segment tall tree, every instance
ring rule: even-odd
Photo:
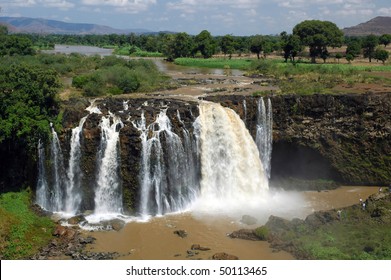
[[[260,55],[263,50],[264,44],[263,36],[259,35],[255,35],[257,36],[253,36],[250,43],[250,50],[251,52],[256,54],[258,59],[260,59]]]
[[[204,58],[210,58],[215,53],[216,47],[215,41],[209,31],[205,30],[202,31],[202,32],[195,37],[196,46],[196,50],[200,52]]]
[[[233,52],[234,54],[235,48],[235,41],[233,37],[234,36],[228,35],[224,35],[226,36],[222,37],[220,44],[221,49],[224,54],[225,55],[229,54],[229,59],[231,59]]]
[[[180,33],[178,33],[174,35],[169,35],[165,38],[167,38],[167,46],[164,53],[167,57],[168,60],[173,60],[180,57],[188,57],[190,56],[193,49],[193,41],[191,37],[191,36],[184,32]]]
[[[293,63],[295,60],[295,58],[298,54],[300,52],[304,49],[301,43],[300,37],[296,35],[292,35],[292,34],[288,35],[285,31],[280,34],[281,40],[280,44],[284,54],[285,61],[286,63],[289,58]]]
[[[302,44],[308,46],[309,48],[312,63],[316,63],[316,57],[323,55],[328,52],[326,47],[338,47],[342,45],[343,39],[343,34],[341,30],[333,23],[328,21],[312,20],[306,20],[296,25],[293,30],[293,34],[299,36],[302,42]]]
[[[364,57],[369,59],[369,62],[371,62],[373,57],[374,57],[376,47],[378,46],[379,42],[378,37],[374,35],[369,35],[365,37],[362,43],[362,45]]]
[[[377,49],[374,54],[374,58],[383,62],[384,65],[385,63],[385,61],[387,61],[389,57],[389,52],[387,50],[381,49]]]
[[[384,34],[380,36],[379,39],[379,43],[385,45],[383,46],[387,47],[387,45],[391,43],[391,34]]]

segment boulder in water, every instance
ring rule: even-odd
[[[256,218],[249,215],[243,215],[241,220],[239,221],[242,223],[248,225],[253,225],[257,223],[259,221]]]
[[[211,249],[207,247],[205,247],[200,246],[200,244],[194,244],[191,246],[191,250],[207,251]]]
[[[67,220],[68,224],[72,225],[76,225],[86,221],[85,217],[82,215],[76,215],[78,216],[71,217],[71,218]]]
[[[246,240],[259,241],[260,239],[255,233],[255,231],[251,229],[241,229],[236,231],[235,231],[228,235],[230,238],[234,238]]]
[[[188,234],[187,233],[185,230],[178,230],[174,231],[174,234],[178,235],[179,237],[183,238],[187,237]]]
[[[110,221],[110,224],[113,230],[118,231],[119,231],[125,226],[125,222],[123,220],[117,219],[115,219]]]

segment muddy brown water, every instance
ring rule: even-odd
[[[129,222],[120,232],[89,232],[88,234],[96,238],[96,242],[86,249],[96,252],[118,252],[120,255],[118,259],[155,260],[198,259],[210,259],[214,253],[225,252],[246,260],[256,259],[277,260],[290,260],[295,258],[290,254],[283,251],[276,252],[272,250],[267,242],[232,239],[226,236],[229,232],[243,228],[253,228],[257,226],[247,226],[237,221],[232,221],[232,219],[213,216],[204,216],[194,215],[190,212],[169,215],[154,218],[147,222]],[[342,187],[336,190],[319,192],[305,192],[301,193],[307,203],[303,205],[303,209],[298,209],[297,217],[303,218],[314,211],[346,207],[358,203],[360,198],[364,200],[370,195],[378,191],[378,187]],[[199,244],[203,247],[207,247],[212,250],[199,252],[196,256],[189,257],[187,252],[193,244]],[[182,238],[175,234],[174,230],[184,230],[188,233],[188,237]]]

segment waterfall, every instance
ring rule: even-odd
[[[183,127],[184,139],[184,144],[178,135],[173,132],[171,122],[167,115],[167,109],[162,109],[154,122],[147,126],[144,112],[142,113],[141,120],[132,124],[140,131],[140,136],[142,143],[142,150],[140,184],[141,185],[140,200],[140,207],[139,211],[141,216],[156,215],[161,215],[168,212],[180,211],[186,208],[189,203],[194,200],[198,192],[197,167],[195,156],[196,156],[195,148],[189,132]],[[184,125],[178,112],[178,121]]]
[[[95,195],[95,208],[94,213],[99,215],[112,214],[121,214],[123,209],[122,204],[122,192],[119,171],[120,165],[119,150],[119,132],[123,125],[120,118],[112,114],[108,117],[102,117],[100,124],[101,132],[101,147],[97,165],[98,170]]]
[[[81,186],[82,174],[80,168],[81,153],[80,144],[83,126],[88,116],[84,116],[80,121],[78,127],[72,129],[71,141],[70,148],[70,154],[68,170],[67,175],[68,179],[66,192],[65,203],[65,212],[75,214],[79,209],[82,198],[81,191]]]
[[[41,140],[39,140],[38,147],[38,179],[37,184],[36,199],[36,203],[42,207],[43,209],[47,210],[51,208],[50,205],[49,192],[48,185],[46,177],[45,158],[45,150]]]
[[[62,151],[59,139],[57,134],[53,127],[52,128],[51,151],[52,168],[53,178],[51,194],[49,206],[48,210],[54,212],[63,211],[64,207],[64,187],[66,183],[66,179],[64,175],[65,171],[63,163],[63,158]]]
[[[257,147],[245,125],[238,115],[231,109],[225,108],[218,104],[207,102],[200,103],[201,147],[201,194],[200,201],[201,207],[209,211],[238,208],[244,207],[252,201],[259,202],[256,198],[262,198],[262,196],[268,188],[268,182],[259,154]]]
[[[262,96],[257,102],[257,115],[256,138],[256,143],[260,153],[260,158],[265,169],[268,179],[270,179],[271,166],[272,144],[272,129],[273,125],[272,112],[272,104],[269,98],[267,100],[267,107]]]
[[[247,117],[247,108],[246,99],[243,99],[243,103],[244,115],[244,120],[246,123]]]

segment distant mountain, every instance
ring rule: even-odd
[[[359,24],[355,26],[347,28],[342,29],[342,30],[346,36],[363,36],[372,34],[377,35],[387,34],[391,34],[391,17],[383,17],[379,16],[379,17],[374,18],[367,22]]]
[[[70,23],[59,21],[53,20],[41,19],[22,17],[0,17],[0,24],[6,25],[11,33],[26,33],[49,34],[74,34],[78,35],[93,34],[99,35],[110,34],[122,34],[137,33],[135,34],[154,33],[150,31],[145,29],[127,29],[125,30],[112,28],[107,26],[93,24],[81,23]]]

